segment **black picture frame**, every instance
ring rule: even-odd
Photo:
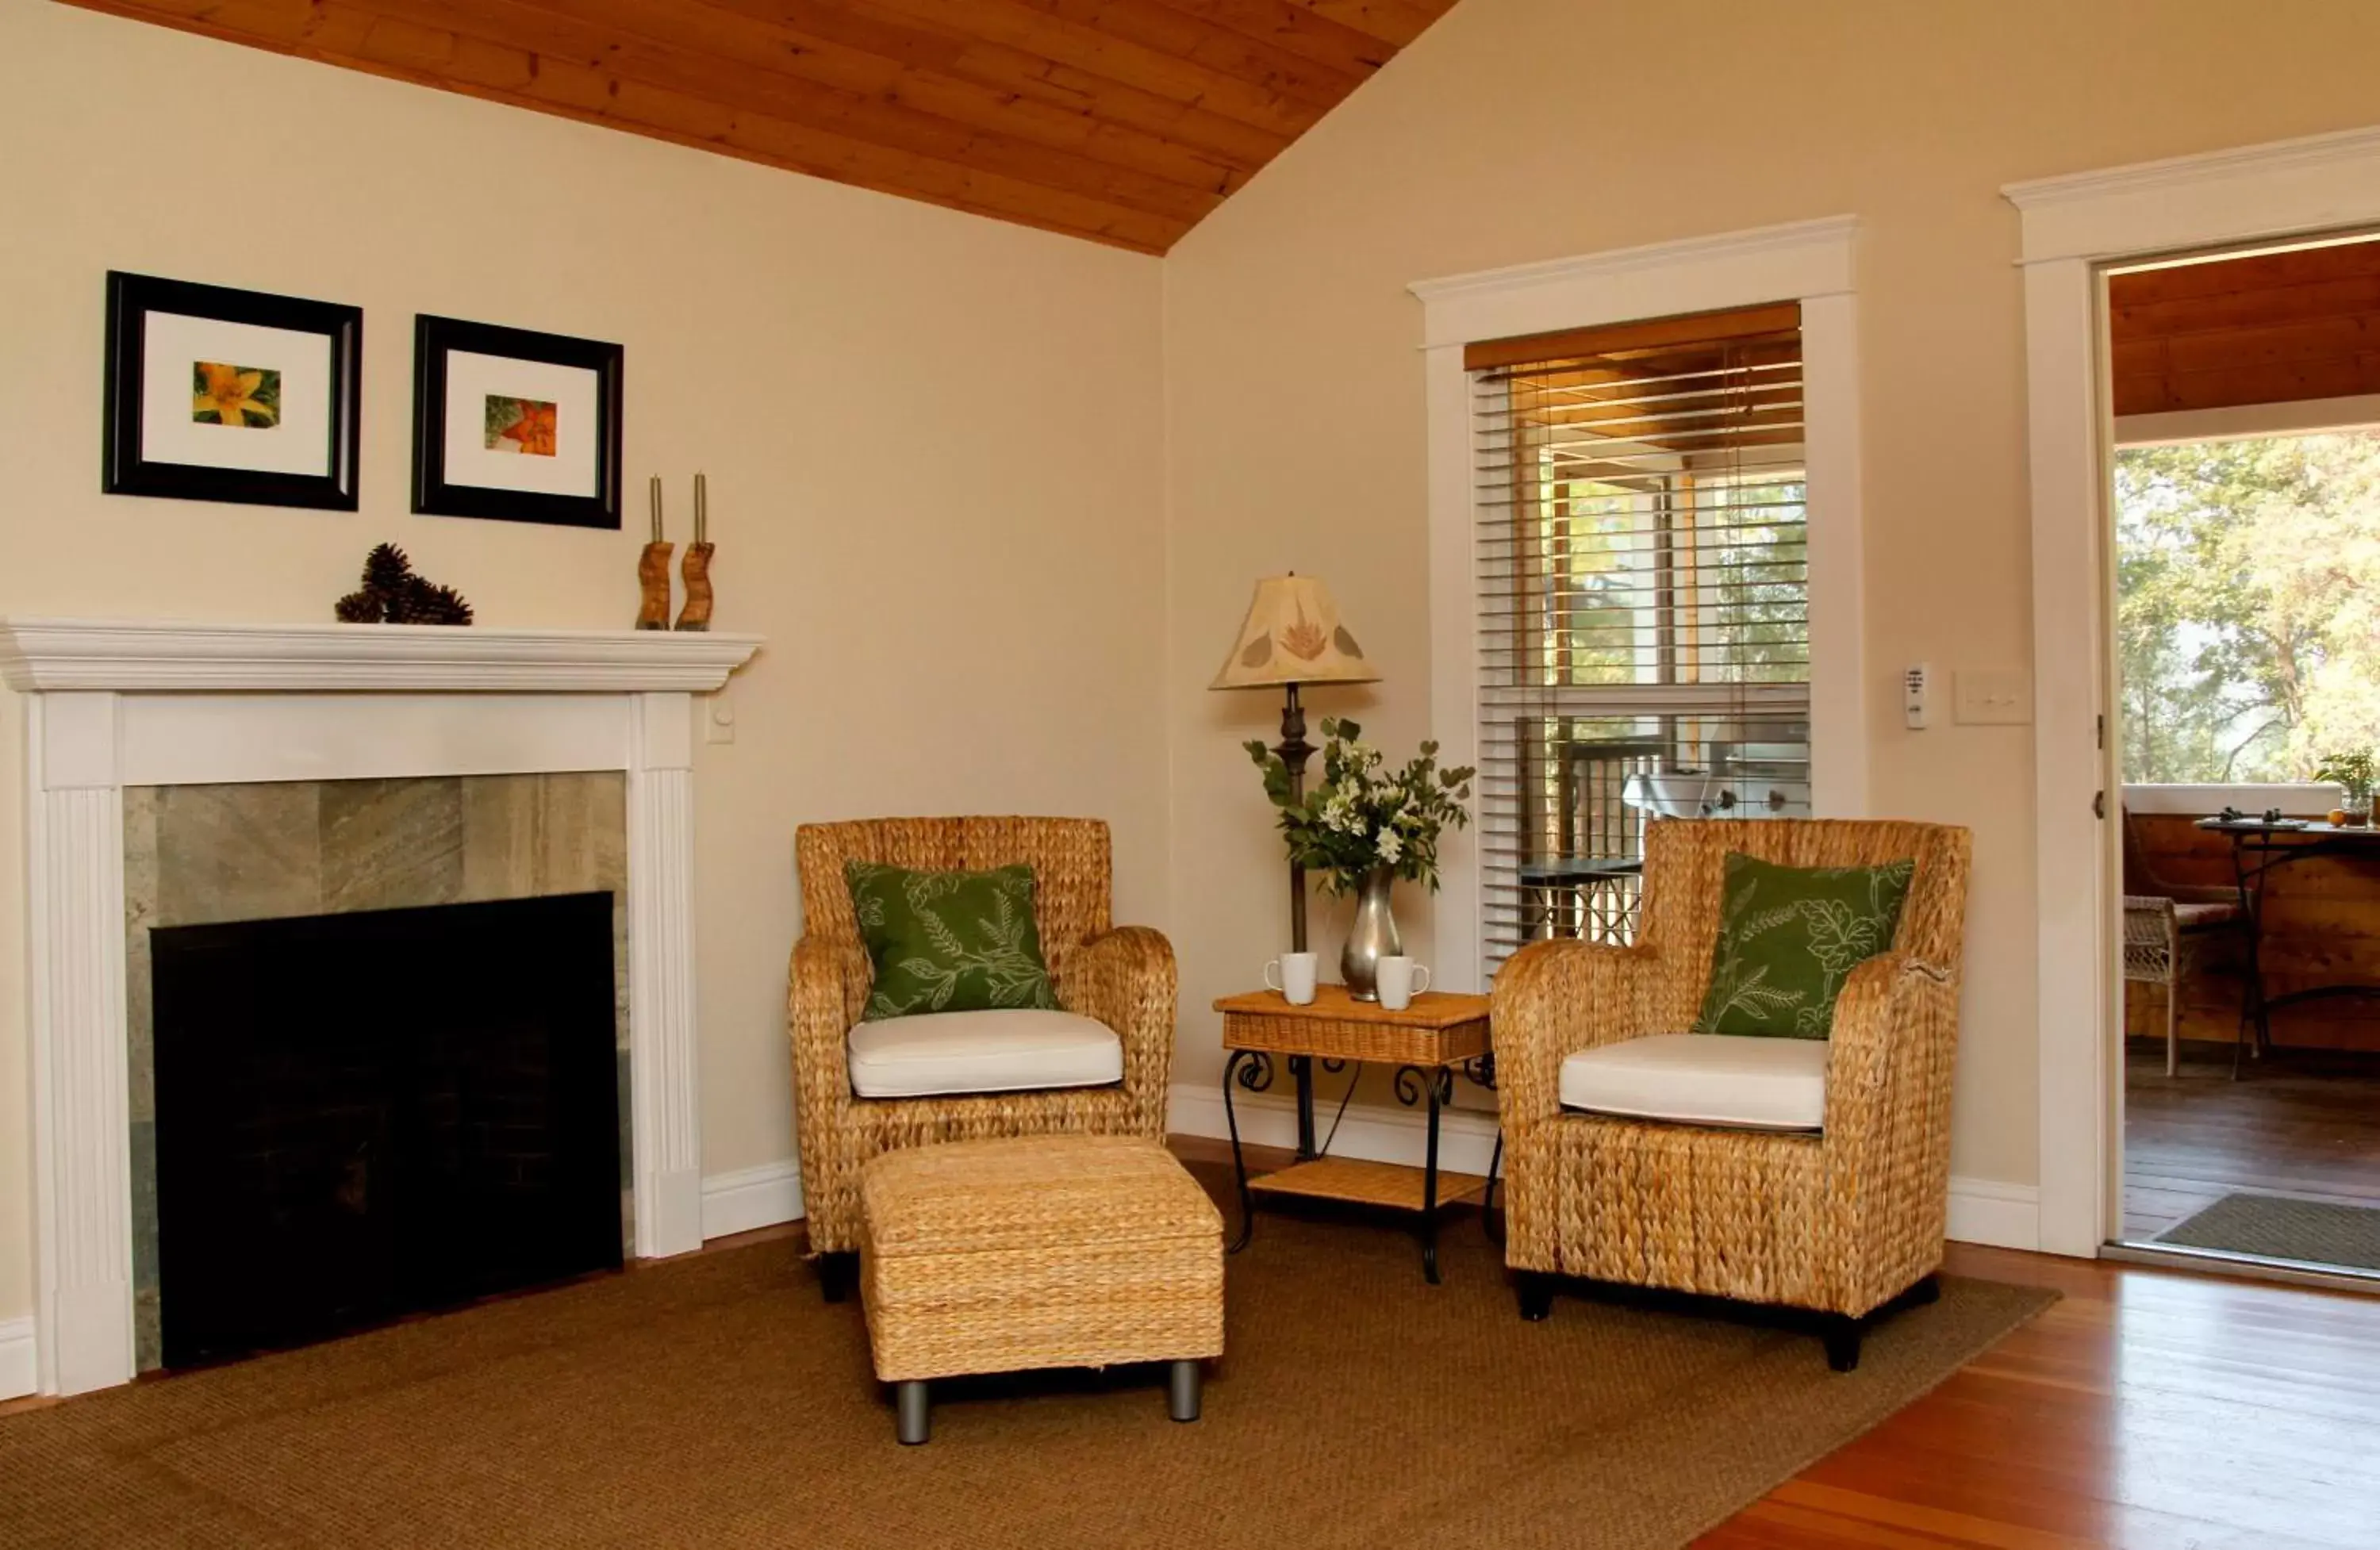
[[[416,514],[461,516],[616,530],[622,527],[623,349],[619,345],[419,313],[416,319],[414,354],[413,506]],[[445,451],[449,354],[457,350],[593,370],[597,377],[596,495],[581,496],[516,490],[449,482]]]
[[[110,270],[106,275],[103,481],[104,493],[354,511],[358,503],[358,429],[360,421],[362,312],[355,307]],[[164,313],[327,335],[332,351],[327,471],[320,476],[151,460],[144,455],[144,375],[149,320],[152,313]]]

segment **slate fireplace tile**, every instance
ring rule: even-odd
[[[137,1120],[130,1129],[132,1265],[135,1299],[135,1371],[152,1371],[163,1363],[160,1314],[158,1255],[158,1204],[156,1189],[154,1119]]]
[[[473,777],[463,781],[464,898],[479,900],[625,889],[625,781],[620,771],[598,771],[540,775]]]
[[[319,796],[328,785],[296,782],[155,787],[157,918],[178,925],[284,917],[319,913],[322,906]]]
[[[319,789],[323,914],[457,902],[464,898],[464,782],[459,777],[391,780],[355,780],[323,783]]]

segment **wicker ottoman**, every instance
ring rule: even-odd
[[[929,1433],[928,1382],[937,1377],[1042,1368],[1170,1362],[1169,1409],[1177,1422],[1198,1418],[1202,1359],[1220,1355],[1223,1337],[1221,1220],[1205,1192],[1160,1144],[1135,1138],[1052,1135],[949,1143],[884,1154],[867,1163],[862,1175],[861,1287],[876,1374],[897,1387],[898,1435],[902,1443],[924,1443]]]

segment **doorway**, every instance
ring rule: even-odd
[[[2108,1240],[2117,1249],[2251,1270],[2380,1278],[2380,835],[2370,819],[2380,754],[2380,239],[2360,235],[2105,266],[2101,336],[2112,430],[2105,458],[2110,732],[2114,818],[2116,1151]]]

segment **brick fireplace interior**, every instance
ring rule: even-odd
[[[622,1265],[612,894],[594,893],[163,928],[152,931],[156,1174],[163,1363],[170,1368],[306,1342],[396,1317]]]

